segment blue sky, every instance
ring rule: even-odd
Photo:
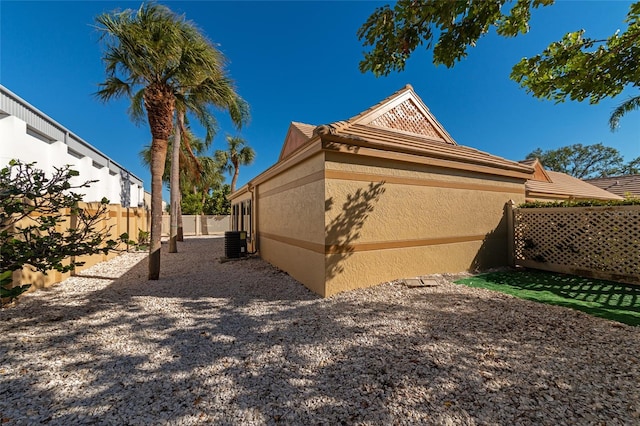
[[[240,170],[240,186],[276,162],[290,122],[298,121],[317,125],[349,118],[373,105],[409,83],[451,135],[458,143],[514,160],[522,159],[535,148],[550,149],[576,143],[589,144],[600,143],[617,148],[627,161],[640,156],[640,111],[632,112],[622,119],[620,131],[612,133],[608,127],[608,116],[618,103],[639,92],[629,89],[616,98],[606,100],[597,105],[573,102],[558,104],[533,98],[509,79],[511,66],[524,56],[533,56],[567,32],[585,28],[589,37],[604,38],[621,28],[630,3],[621,1],[559,1],[555,5],[534,11],[530,34],[506,40],[491,34],[480,41],[467,58],[453,68],[435,67],[428,52],[420,50],[413,55],[404,72],[380,78],[360,73],[358,65],[364,49],[356,35],[357,30],[380,2],[306,2],[301,1],[271,2],[174,1],[162,3],[195,22],[229,59],[229,74],[236,82],[238,91],[251,105],[252,121],[238,133],[223,112],[216,113],[221,127],[211,149],[224,149],[226,134],[243,136],[257,152],[256,163]],[[92,95],[105,77],[94,19],[98,14],[116,9],[135,8],[142,2],[80,1],[1,1],[0,6],[0,83],[59,122],[144,180],[146,189],[150,189],[150,174],[140,163],[138,152],[151,141],[147,126],[135,126],[128,118],[126,100],[102,104]]]

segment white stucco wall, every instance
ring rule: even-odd
[[[100,201],[104,196],[113,204],[133,207],[142,206],[144,202],[144,189],[141,180],[134,176],[128,176],[128,172],[82,140],[64,129],[59,128],[55,135],[47,134],[29,125],[20,118],[11,114],[13,109],[25,107],[39,114],[34,123],[36,125],[49,118],[1,86],[2,90],[0,94],[5,102],[0,107],[0,167],[4,167],[11,159],[18,159],[26,163],[36,162],[36,167],[50,173],[57,167],[68,165],[80,173],[71,184],[79,184],[91,180],[97,180],[90,187],[75,190],[75,192],[84,194],[83,200],[87,202]],[[55,139],[62,133],[67,142]],[[57,126],[54,120],[49,121]]]

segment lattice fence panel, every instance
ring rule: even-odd
[[[410,132],[427,136],[437,139],[442,139],[441,136],[411,100],[406,100],[399,105],[393,108],[370,123],[382,127]]]
[[[640,282],[640,206],[620,206],[614,207],[555,208],[515,209],[514,215],[515,257],[516,264],[526,266],[534,264],[541,269],[557,270],[559,268],[566,268],[567,272],[574,273],[582,271],[594,272],[596,276],[605,276],[611,279],[621,278],[627,281]]]

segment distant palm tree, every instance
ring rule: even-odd
[[[185,133],[188,144],[182,144],[178,157],[179,165],[179,186],[182,192],[190,192],[194,193],[207,192],[212,189],[216,189],[221,186],[224,179],[220,168],[217,161],[212,157],[206,155],[206,151],[209,146],[202,139],[195,137],[188,128]],[[139,154],[142,164],[149,168],[151,160],[151,147],[148,145],[141,150]],[[173,157],[168,157],[166,161],[163,177],[163,182],[171,187],[170,180],[170,176],[173,163]],[[174,135],[168,139],[168,150],[172,151],[176,139]]]
[[[107,78],[100,86],[97,96],[104,101],[125,97],[131,100],[129,112],[135,122],[142,122],[146,113],[152,137],[151,150],[151,218],[151,235],[149,261],[149,280],[159,280],[162,218],[162,177],[164,170],[169,136],[172,132],[176,98],[189,90],[186,84],[191,84],[200,77],[204,80],[219,76],[220,63],[216,61],[217,51],[207,42],[201,42],[204,38],[193,24],[164,6],[148,2],[136,10],[128,9],[124,11],[101,14],[96,18],[105,50],[103,56]]]
[[[179,182],[173,186],[170,178],[173,167],[173,155],[166,160],[163,182],[169,185],[170,190],[176,187],[180,189],[178,202],[177,223],[177,241],[183,241],[183,232],[181,200],[184,192],[202,193],[203,203],[209,190],[220,188],[224,179],[216,159],[204,154],[210,145],[201,139],[194,136],[190,130],[186,129],[184,133],[186,143],[182,144],[178,157],[179,165]],[[143,165],[149,168],[151,160],[151,146],[145,146],[139,154]],[[168,148],[172,153],[176,138],[173,134],[168,141]]]
[[[632,97],[623,102],[617,107],[614,110],[610,118],[609,122],[611,130],[614,131],[618,128],[620,119],[627,113],[640,108],[640,95]]]
[[[192,112],[204,126],[206,130],[205,146],[209,147],[217,127],[217,122],[208,109],[210,105],[221,109],[225,109],[229,111],[232,121],[238,129],[249,120],[248,105],[236,92],[232,82],[225,74],[223,67],[225,60],[223,55],[214,48],[212,54],[219,65],[218,69],[206,75],[204,79],[200,76],[190,76],[191,80],[182,82],[185,89],[178,94],[176,106],[176,124],[174,134],[174,140],[178,142],[172,146],[172,164],[170,178],[170,224],[169,253],[177,253],[177,241],[183,241],[182,222],[180,172],[179,168],[182,163],[178,159],[180,155],[183,139],[189,153],[194,161],[190,163],[195,165],[200,173],[205,173],[201,164],[192,152],[189,143],[189,133],[185,131],[186,111]],[[207,49],[207,46],[194,46],[200,49]],[[200,42],[204,42],[204,38]]]
[[[222,150],[217,150],[215,153],[215,158],[219,163],[222,170],[229,173],[233,173],[231,185],[231,191],[232,193],[236,190],[236,185],[239,174],[239,170],[240,166],[248,165],[252,163],[255,157],[255,151],[249,146],[245,140],[239,137],[235,137],[227,136],[228,148],[226,151]]]

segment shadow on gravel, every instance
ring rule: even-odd
[[[558,308],[537,311],[534,304],[510,298],[490,298],[456,293],[446,286],[411,289],[392,284],[322,300],[283,273],[256,259],[219,264],[216,259],[222,252],[222,240],[186,240],[178,254],[163,255],[161,281],[146,281],[146,259],[104,289],[49,307],[45,317],[31,320],[27,309],[15,309],[15,318],[2,324],[3,335],[12,337],[1,344],[2,385],[0,407],[8,424],[37,423],[62,424],[95,423],[137,424],[164,423],[189,424],[383,424],[406,423],[435,424],[521,424],[595,423],[601,419],[615,423],[634,423],[640,414],[632,401],[640,400],[637,384],[640,380],[640,335],[633,330],[595,319]],[[202,263],[186,272],[179,272],[181,259],[196,255],[204,257]]]
[[[635,326],[640,326],[640,286],[596,279],[580,277],[572,275],[530,270],[492,272],[460,280],[458,283],[474,287],[480,287],[498,291],[525,299],[576,309],[597,316]]]

